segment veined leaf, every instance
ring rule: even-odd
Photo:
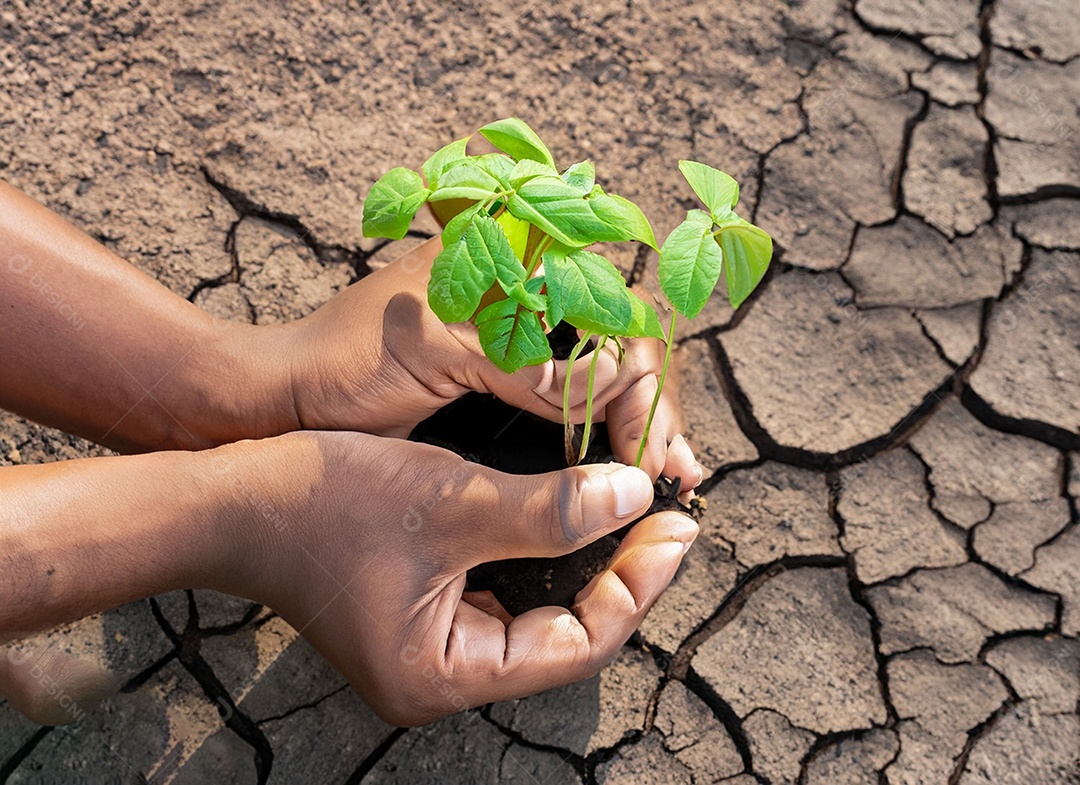
[[[434,153],[423,165],[422,171],[429,188],[434,189],[438,186],[439,179],[443,172],[466,159],[466,149],[470,136],[450,143]]]
[[[474,157],[474,161],[498,181],[502,191],[510,187],[509,177],[515,166],[514,161],[506,155],[499,153],[489,153]]]
[[[474,255],[484,254],[490,258],[494,266],[497,278],[507,293],[513,288],[525,282],[526,272],[522,262],[518,259],[501,225],[495,220],[485,215],[481,215],[474,220],[473,225],[477,227],[483,240],[482,244],[470,235],[470,242],[475,242],[477,246],[475,251],[471,250]]]
[[[545,320],[549,329],[553,329],[564,320],[563,299],[563,293],[555,279],[555,275],[548,272],[546,265],[544,274],[538,278],[545,281],[547,306],[545,310]],[[549,250],[543,255],[545,266],[551,258],[557,255],[565,255],[567,249]]]
[[[381,237],[393,239],[403,239],[415,214],[431,195],[431,191],[425,187],[419,174],[402,166],[388,171],[372,187],[363,205],[363,234],[368,237]]]
[[[691,187],[708,209],[717,222],[726,217],[737,204],[739,196],[739,187],[737,182],[727,174],[707,165],[692,161],[683,160],[679,162],[680,170]]]
[[[481,201],[489,198],[501,190],[499,182],[473,159],[466,159],[464,162],[447,170],[441,175],[438,188],[430,194],[430,201],[442,201],[452,199],[464,199],[474,201]]]
[[[632,309],[631,322],[625,337],[650,337],[666,341],[666,336],[655,309],[630,290],[629,293]]]
[[[487,125],[480,129],[479,133],[498,149],[508,154],[516,160],[529,159],[555,167],[554,160],[546,146],[529,126],[518,118],[507,118]]]
[[[451,219],[444,228],[441,238],[444,249],[458,242],[473,219],[482,213],[483,204],[477,203],[467,208]]]
[[[594,209],[601,218],[610,223],[624,227],[629,239],[641,242],[656,250],[658,246],[650,223],[638,206],[626,198],[613,194],[604,194],[600,192],[606,198],[600,199],[594,187],[593,194]]]
[[[531,223],[562,244],[572,248],[580,248],[602,241],[623,241],[633,239],[641,232],[641,228],[622,202],[596,189],[584,196],[576,189],[557,177],[539,176],[524,182],[507,203],[508,210],[517,217]]]
[[[551,298],[552,290],[549,284],[547,306],[545,310],[545,318],[549,329],[553,329],[563,321],[565,315],[562,309],[561,300],[556,300]]]
[[[557,177],[558,173],[552,166],[529,159],[523,159],[515,164],[509,176],[509,183],[512,188],[518,188],[525,182],[535,177],[544,176]]]
[[[772,257],[772,238],[760,228],[749,224],[723,227],[718,236],[718,242],[723,251],[725,275],[730,301],[734,308],[738,308],[759,284],[767,269]]]
[[[730,210],[726,215],[722,215],[718,219],[714,214],[713,219],[718,228],[724,228],[734,226],[752,226],[752,224]]]
[[[483,295],[495,280],[494,270],[475,267],[469,258],[466,239],[462,238],[458,243],[444,249],[433,261],[428,288],[428,302],[433,312],[445,323],[465,322],[473,315]]]
[[[494,283],[500,270],[512,264],[520,267],[502,230],[494,220],[484,215],[476,215],[467,225],[458,241],[444,249],[434,260],[428,287],[428,302],[434,313],[445,323],[466,321],[474,314],[483,296]]]
[[[516,257],[502,228],[495,220],[485,215],[479,215],[473,221],[466,235],[470,256],[475,260],[483,256],[489,259],[494,267],[497,279],[506,285],[513,285],[525,279],[525,269]]]
[[[571,165],[560,177],[569,185],[579,190],[583,195],[591,192],[595,185],[595,168],[591,161],[587,160]]]
[[[597,254],[581,250],[559,250],[545,252],[543,259],[548,298],[550,321],[554,327],[556,315],[576,328],[603,335],[625,335],[630,327],[633,315],[630,294],[620,273],[609,260]]]
[[[509,297],[527,309],[538,312],[546,311],[547,305],[547,300],[545,296],[537,292],[531,291],[524,281],[518,281],[513,286],[509,287],[505,284],[502,284],[503,289]]]
[[[701,311],[719,280],[722,261],[721,250],[711,233],[713,223],[711,216],[698,209],[688,212],[686,220],[672,231],[661,248],[658,263],[658,276],[661,289],[676,310],[687,318],[693,318]]]
[[[513,299],[505,299],[489,305],[477,315],[476,321],[480,341],[486,355],[494,364],[506,373],[513,373],[528,365],[536,365],[551,359],[552,353],[537,313],[524,307]]]

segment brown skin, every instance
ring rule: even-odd
[[[12,187],[0,186],[0,405],[127,452],[164,452],[0,469],[0,642],[170,589],[203,587],[247,597],[275,608],[325,655],[386,720],[401,724],[419,724],[472,705],[529,694],[589,676],[612,658],[672,576],[698,528],[681,514],[657,514],[636,525],[609,567],[582,592],[573,611],[545,607],[511,620],[486,598],[463,595],[466,569],[494,558],[561,555],[616,529],[646,510],[651,500],[650,478],[662,473],[694,488],[702,474],[679,430],[674,405],[660,407],[642,472],[613,465],[584,467],[531,477],[510,476],[466,462],[447,451],[398,439],[422,419],[469,390],[487,391],[552,419],[559,420],[565,362],[507,376],[484,359],[471,326],[444,326],[423,306],[428,267],[438,247],[433,242],[353,286],[307,318],[290,325],[256,327],[218,321],[172,293]],[[632,462],[659,367],[658,343],[632,340],[621,367],[609,356],[600,363],[599,400],[621,460]],[[59,722],[52,700],[13,658],[0,658],[0,693],[34,718]],[[67,694],[90,695],[98,685],[73,684]],[[583,416],[584,389],[574,392],[575,417]],[[575,380],[585,377],[586,360],[575,366]],[[62,674],[79,671],[60,662]]]

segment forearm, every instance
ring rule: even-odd
[[[108,609],[124,603],[177,588],[202,587],[239,591],[244,577],[236,566],[255,558],[250,549],[251,526],[257,524],[253,501],[258,496],[252,484],[268,473],[257,443],[244,443],[206,452],[173,452],[139,456],[84,459],[40,466],[9,467],[0,473],[0,641]]]
[[[227,323],[214,318],[134,268],[89,237],[10,186],[0,182],[0,351],[0,406],[124,451],[206,447],[237,439],[272,435],[296,428],[287,366],[280,361],[288,330]]]

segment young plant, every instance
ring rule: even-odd
[[[715,289],[723,271],[730,304],[737,309],[755,289],[764,276],[772,257],[772,239],[767,233],[734,213],[739,197],[739,184],[730,176],[712,167],[696,162],[684,160],[679,162],[680,171],[707,210],[691,210],[684,221],[672,231],[661,247],[658,264],[658,276],[661,289],[673,309],[666,340],[667,345],[664,363],[636,459],[639,466],[647,443],[647,438],[663,388],[671,358],[676,323],[679,315],[691,320],[700,313]]]
[[[577,452],[569,411],[570,372],[564,386],[564,418],[568,463],[581,461],[588,445],[597,357],[607,340],[648,336],[665,339],[656,311],[629,290],[621,273],[607,258],[585,249],[599,242],[638,241],[657,249],[654,233],[642,211],[627,199],[607,192],[595,182],[594,164],[586,160],[559,171],[548,148],[523,121],[512,117],[486,126],[478,132],[500,152],[472,156],[467,153],[468,136],[443,147],[425,162],[420,173],[395,167],[374,184],[364,204],[363,231],[369,237],[403,238],[418,210],[427,202],[437,210],[444,203],[452,206],[442,234],[443,251],[433,260],[427,298],[434,313],[445,323],[472,321],[475,325],[486,357],[507,374],[550,360],[553,354],[545,333],[564,321],[584,334],[570,356],[570,365],[595,340],[587,387],[585,431]]]
[[[584,160],[560,172],[548,148],[524,122],[513,117],[487,125],[478,132],[500,152],[469,156],[467,136],[441,148],[422,165],[421,174],[399,166],[376,181],[364,203],[363,228],[365,236],[401,239],[425,202],[447,220],[442,233],[443,250],[432,263],[427,302],[443,323],[473,322],[486,356],[506,374],[550,360],[553,354],[545,333],[565,321],[583,334],[569,356],[562,401],[567,461],[572,465],[583,459],[589,443],[597,359],[606,343],[624,338],[653,337],[667,342],[665,360],[644,433],[649,431],[670,364],[677,314],[691,319],[701,311],[724,272],[730,300],[736,308],[759,283],[771,259],[772,243],[768,235],[732,212],[738,201],[738,186],[731,177],[706,165],[682,160],[679,168],[709,211],[692,210],[660,248],[659,283],[674,310],[666,336],[655,310],[631,291],[617,268],[607,258],[586,249],[598,242],[636,241],[658,248],[649,221],[635,204],[596,185],[593,163]],[[569,398],[573,362],[595,341],[589,367],[584,432],[576,450]],[[648,437],[644,436],[636,460],[640,465]]]

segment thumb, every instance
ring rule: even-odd
[[[501,475],[499,499],[486,531],[485,560],[530,557],[552,557],[569,553],[627,524],[644,514],[654,500],[652,482],[645,472],[634,467],[612,463],[576,467],[542,475]]]

